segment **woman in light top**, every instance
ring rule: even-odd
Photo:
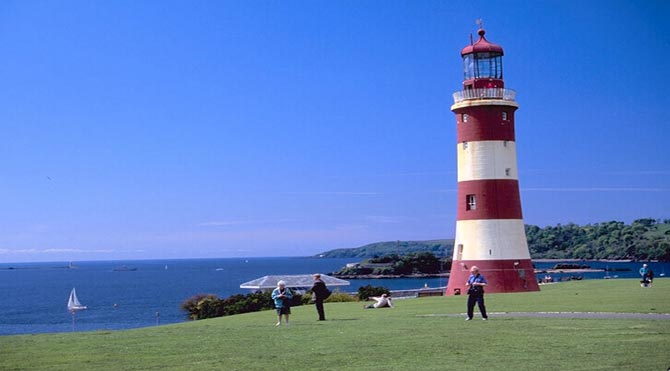
[[[286,288],[285,282],[281,279],[277,284],[277,288],[273,289],[271,296],[274,301],[277,312],[278,321],[275,326],[281,326],[281,318],[283,314],[285,318],[285,324],[288,325],[289,323],[290,307],[290,301],[293,296],[290,289]]]

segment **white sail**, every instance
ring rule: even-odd
[[[68,301],[68,310],[74,312],[74,311],[87,309],[87,307],[82,305],[79,301],[77,297],[75,288],[73,288],[70,294]]]

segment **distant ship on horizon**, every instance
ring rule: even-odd
[[[132,268],[125,265],[123,265],[119,267],[113,269],[113,271],[122,272],[132,271],[136,271],[139,269],[135,267],[132,267]]]

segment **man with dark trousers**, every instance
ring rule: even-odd
[[[483,275],[480,274],[478,267],[472,265],[471,270],[471,274],[466,284],[469,287],[468,291],[467,314],[466,322],[473,318],[475,302],[478,306],[484,321],[488,319],[484,302],[484,288],[487,284],[487,282]]]
[[[323,302],[328,296],[328,290],[325,284],[321,279],[321,274],[317,273],[313,275],[314,279],[314,283],[311,289],[319,317],[318,321],[326,321],[325,316]]]

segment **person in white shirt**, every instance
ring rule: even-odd
[[[371,299],[375,300],[375,303],[365,306],[366,309],[381,308],[389,307],[387,308],[393,308],[393,304],[391,298],[386,294],[382,294],[382,296],[380,297],[372,297],[368,298]]]

